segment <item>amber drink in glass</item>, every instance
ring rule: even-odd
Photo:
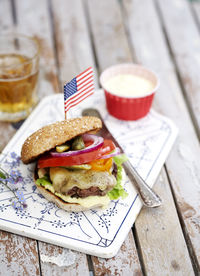
[[[10,35],[0,35],[0,121],[16,122],[26,118],[30,113],[37,102],[38,70],[39,72],[39,52],[38,45],[36,41],[30,37],[22,35],[16,34]]]

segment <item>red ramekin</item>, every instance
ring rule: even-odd
[[[129,63],[127,64],[121,64],[113,66],[108,68],[101,74],[100,79],[100,83],[103,88],[105,93],[106,101],[107,108],[109,113],[118,119],[125,120],[137,120],[147,115],[151,107],[153,99],[159,85],[159,80],[155,73],[148,69],[140,65]],[[105,83],[111,78],[120,74],[120,75],[127,74],[132,74],[143,78],[148,80],[153,83],[154,88],[143,95],[139,96],[130,97],[124,96],[119,96],[115,94],[115,91],[110,91],[106,90]],[[126,94],[126,91],[123,92]]]

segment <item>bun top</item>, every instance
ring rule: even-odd
[[[99,118],[95,117],[83,116],[85,117],[76,118],[68,119],[70,120],[61,121],[45,126],[35,132],[30,136],[26,139],[22,147],[21,154],[21,158],[24,163],[27,164],[33,161],[40,155],[66,142],[79,135],[90,132],[95,133],[102,128],[102,123]]]

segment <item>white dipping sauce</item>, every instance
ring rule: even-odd
[[[153,90],[155,86],[152,82],[142,77],[130,74],[120,74],[111,78],[105,82],[104,86],[106,90],[115,94],[119,96],[134,97],[142,96]]]

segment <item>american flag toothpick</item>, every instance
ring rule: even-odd
[[[78,104],[85,99],[94,93],[94,76],[93,69],[94,68],[90,67],[84,71],[69,82],[64,85],[64,103],[65,119],[67,119],[67,113],[71,107],[72,107]]]

